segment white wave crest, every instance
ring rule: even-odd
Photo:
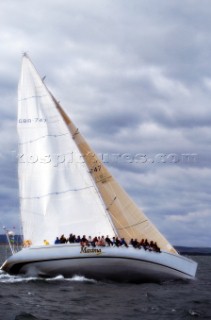
[[[38,279],[35,277],[30,277],[16,276],[10,275],[2,271],[0,271],[0,283],[13,283],[24,282],[28,282],[34,280]]]
[[[87,278],[83,276],[75,275],[74,276],[70,278],[66,278],[62,275],[58,275],[58,276],[51,278],[46,278],[46,281],[64,281],[81,282],[90,282],[94,283],[98,282],[96,280]]]
[[[47,278],[44,280],[49,281],[59,281],[66,280],[63,275],[58,275],[58,276],[51,278]]]
[[[76,275],[71,278],[65,280],[80,282],[90,282],[94,283],[98,282],[96,280],[87,278],[83,276]]]
[[[0,283],[16,283],[21,282],[40,281],[45,281],[49,282],[54,281],[63,281],[82,282],[89,282],[94,283],[98,282],[96,280],[87,278],[83,276],[76,275],[70,278],[66,278],[62,275],[59,275],[55,277],[51,278],[45,278],[37,276],[38,277],[30,277],[18,275],[10,275],[1,270],[0,271]]]

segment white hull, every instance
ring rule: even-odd
[[[197,263],[180,255],[163,252],[159,253],[146,251],[143,249],[135,249],[132,247],[95,247],[97,248],[87,247],[82,249],[80,245],[76,244],[61,244],[59,245],[41,246],[26,248],[13,255],[2,265],[1,269],[11,274],[20,274],[33,275],[47,277],[53,277],[58,275],[62,275],[68,277],[75,275],[82,275],[86,277],[101,280],[105,279],[124,282],[130,282],[157,281],[169,279],[194,279],[197,267]]]

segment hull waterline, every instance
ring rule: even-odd
[[[71,277],[75,275],[79,275],[98,280],[106,279],[110,280],[126,282],[160,281],[170,279],[194,279],[197,267],[197,263],[185,257],[165,252],[158,253],[146,251],[143,249],[135,249],[132,247],[98,247],[94,248],[90,247],[85,247],[81,248],[80,245],[60,245],[32,247],[23,249],[5,261],[1,268],[3,270],[10,274],[20,274],[32,276],[53,277],[59,275],[66,277]]]

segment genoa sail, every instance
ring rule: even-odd
[[[139,208],[111,174],[102,162],[90,147],[73,123],[53,96],[56,105],[68,127],[87,165],[105,204],[116,230],[117,234],[120,238],[124,238],[129,242],[131,238],[136,239],[144,238],[150,239],[158,243],[160,248],[163,250],[174,253],[178,253],[174,248]]]
[[[86,141],[67,114],[45,85],[28,57],[24,55],[23,59],[21,77],[19,84],[19,104],[18,121],[19,143],[19,172],[21,211],[24,238],[31,240],[33,244],[38,244],[45,238],[51,241],[58,235],[72,233],[76,234],[117,236],[128,241],[132,238],[140,239],[145,238],[155,241],[162,250],[177,253],[173,247],[139,208],[111,174]]]

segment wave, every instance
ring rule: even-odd
[[[71,278],[65,280],[71,281],[82,282],[86,282],[97,283],[97,280],[87,278],[83,276],[76,275]]]
[[[85,282],[94,283],[98,282],[96,280],[87,278],[83,276],[75,275],[73,277],[69,278],[65,278],[64,276],[60,275],[56,276],[52,278],[45,278],[37,276],[32,277],[22,276],[20,275],[16,276],[10,275],[1,270],[0,271],[0,283],[12,283],[38,281],[50,282],[59,281],[64,281],[81,282]]]
[[[16,276],[13,276],[6,273],[5,272],[0,270],[0,283],[9,283],[26,282],[33,281],[37,279],[39,278],[33,277]]]

